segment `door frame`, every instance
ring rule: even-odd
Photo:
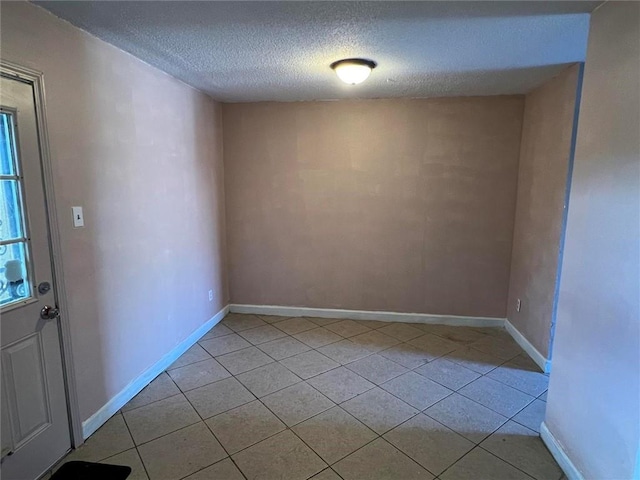
[[[71,345],[71,331],[68,313],[68,305],[63,272],[63,259],[54,189],[54,177],[52,167],[46,119],[44,79],[43,73],[33,69],[0,59],[0,75],[30,84],[33,89],[39,145],[40,160],[42,169],[42,177],[45,199],[45,208],[47,219],[53,279],[55,301],[61,312],[58,324],[58,329],[61,347],[67,409],[69,416],[69,428],[72,448],[76,448],[84,442],[75,375],[74,363]]]

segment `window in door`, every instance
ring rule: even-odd
[[[29,244],[23,202],[23,181],[19,166],[14,117],[14,113],[3,109],[0,112],[0,307],[23,301],[31,297],[31,290],[28,276],[29,268]]]

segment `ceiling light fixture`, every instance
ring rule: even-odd
[[[350,58],[337,61],[332,63],[330,67],[334,70],[338,77],[345,83],[353,85],[361,83],[368,78],[371,72],[377,65],[374,61],[357,58]]]

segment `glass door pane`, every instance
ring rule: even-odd
[[[2,179],[0,182],[0,241],[7,240],[21,239],[25,237],[23,230],[23,225],[19,191],[19,180],[15,179]]]
[[[0,175],[16,175],[17,173],[15,169],[15,151],[14,147],[15,143],[13,140],[12,116],[8,113],[2,112],[0,115]]]
[[[31,292],[28,272],[29,248],[25,225],[24,206],[22,194],[22,180],[19,167],[15,140],[14,117],[12,113],[3,111],[0,114],[0,307],[32,297]]]
[[[0,269],[1,273],[0,288],[0,305],[4,305],[29,298],[31,295],[29,283],[27,280],[27,272],[26,268],[27,264],[26,247],[25,241],[16,243],[0,246]]]

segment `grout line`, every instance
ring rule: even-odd
[[[499,456],[488,450],[480,445],[476,447],[491,455],[495,457],[520,471],[529,477],[533,479],[534,477],[525,471],[521,468],[511,463],[505,459]]]
[[[141,454],[140,453],[138,449],[138,447],[133,437],[131,430],[126,420],[126,419],[122,413],[120,413],[123,419],[123,421],[131,439],[134,445],[134,448],[147,477],[149,479],[151,478],[148,471]]]
[[[147,407],[162,401],[179,395],[183,395],[184,397],[184,392],[178,389],[178,393],[175,393],[159,399],[153,401],[146,404],[142,405],[129,409],[125,411],[120,410],[120,411],[122,415],[130,413],[142,408]]]
[[[183,480],[188,478],[189,477],[220,463],[228,459],[229,460],[234,464],[244,479],[246,480],[247,478],[244,474],[237,466],[233,461],[230,456],[227,456],[207,466],[190,473],[185,476],[179,478],[178,480]]]

